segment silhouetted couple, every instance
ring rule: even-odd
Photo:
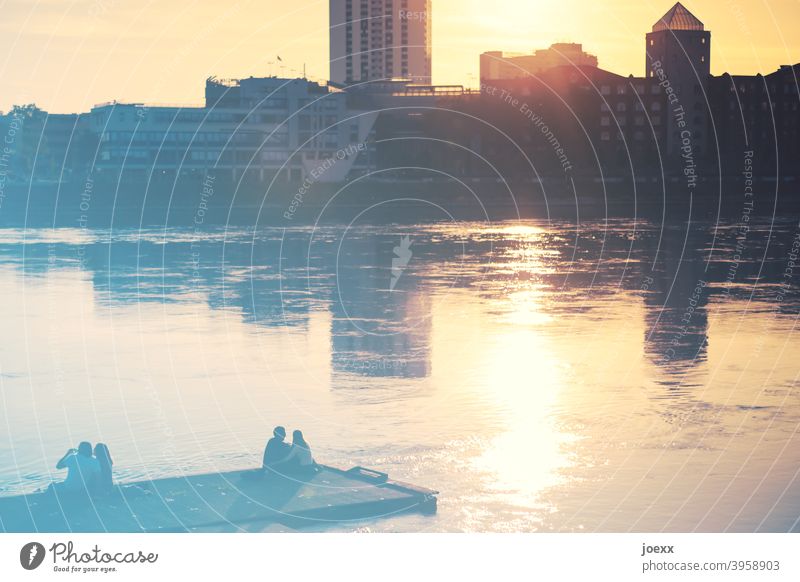
[[[284,427],[278,425],[273,432],[273,436],[267,443],[264,452],[261,471],[256,472],[262,475],[272,472],[284,475],[295,476],[304,476],[313,474],[316,470],[316,464],[313,458],[310,447],[299,429],[293,432],[291,445],[285,441],[286,431]]]
[[[93,452],[91,442],[81,442],[77,449],[69,449],[56,465],[56,469],[68,469],[67,478],[62,482],[53,484],[53,488],[60,493],[77,494],[102,494],[107,493],[113,488],[112,471],[113,462],[107,445],[99,443],[95,446]]]

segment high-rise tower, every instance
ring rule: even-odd
[[[417,83],[427,84],[431,82],[431,0],[330,0],[330,81],[340,85],[397,78],[409,79]]]
[[[646,35],[646,77],[651,78],[658,76],[658,69],[662,70],[665,77],[664,81],[675,94],[668,108],[673,114],[667,122],[673,124],[667,135],[667,149],[670,154],[682,148],[689,130],[693,153],[704,153],[708,139],[708,131],[706,90],[710,74],[710,32],[705,30],[703,23],[679,2],[653,25],[652,31]],[[686,117],[675,116],[676,109],[682,107]],[[677,118],[686,122],[686,127],[676,125]]]

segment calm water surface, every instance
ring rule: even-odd
[[[64,450],[81,440],[109,442],[120,481],[257,465],[265,441],[276,423],[304,430],[318,461],[341,466],[361,464],[442,492],[436,517],[411,516],[341,527],[377,531],[783,531],[800,529],[800,394],[798,390],[798,270],[789,260],[800,241],[795,223],[754,224],[745,235],[735,224],[665,226],[630,220],[580,223],[528,222],[268,229],[166,229],[115,231],[76,229],[0,229],[0,495],[31,491],[63,476],[52,468]]]

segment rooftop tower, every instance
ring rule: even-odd
[[[687,128],[671,127],[667,137],[667,147],[669,154],[677,151],[683,142],[682,130],[690,130],[693,149],[697,154],[705,151],[708,142],[706,90],[710,74],[710,32],[705,30],[703,23],[679,2],[653,25],[651,32],[646,34],[646,78],[653,78],[658,75],[657,70],[662,70],[668,83],[677,98],[668,108],[674,113],[677,107],[682,107],[686,114]],[[675,117],[671,115],[668,123],[672,123]]]

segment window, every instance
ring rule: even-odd
[[[607,131],[603,131],[601,134],[601,141],[610,141],[610,133]]]
[[[660,111],[661,109],[661,103],[656,101],[651,104],[651,111]]]
[[[601,125],[604,126],[609,126],[610,124],[610,120],[609,116],[602,116],[601,119]]]
[[[611,93],[610,86],[606,85],[602,85],[601,88],[601,94],[604,95],[610,95]]]
[[[267,161],[282,161],[286,158],[285,153],[281,151],[268,150],[262,152],[262,160]]]
[[[623,102],[618,102],[616,106],[616,111],[619,112],[625,112],[626,110],[626,104]]]

